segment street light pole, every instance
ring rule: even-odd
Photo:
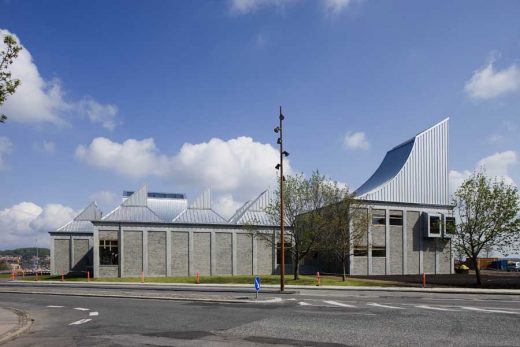
[[[281,266],[280,287],[280,291],[283,292],[285,287],[284,279],[285,275],[285,252],[284,229],[284,187],[283,164],[283,156],[284,158],[283,149],[283,123],[284,117],[282,113],[282,108],[280,105],[279,120],[279,126],[280,138],[279,142],[280,156],[280,229],[281,251]]]

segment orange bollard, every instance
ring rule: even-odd
[[[91,272],[87,271],[87,282],[90,282],[90,273]]]
[[[199,284],[200,284],[200,272],[197,272],[196,275],[196,283]]]
[[[144,283],[144,271],[142,271],[141,274],[141,283]]]
[[[426,286],[426,275],[423,271],[422,278],[422,287],[425,288]]]
[[[315,285],[320,286],[321,281],[320,280],[320,274],[318,271],[316,276],[317,284]]]

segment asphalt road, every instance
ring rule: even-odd
[[[30,332],[10,342],[5,346],[258,346],[404,346],[408,345],[505,346],[520,346],[520,300],[519,296],[368,292],[352,292],[303,290],[299,294],[285,295],[270,294],[265,296],[282,298],[274,303],[211,303],[149,299],[113,298],[1,293],[0,306],[22,309],[30,314],[34,321]],[[216,292],[211,292],[211,297],[253,297],[248,293]],[[185,291],[176,293],[186,295],[193,292]],[[149,292],[136,290],[133,294]]]

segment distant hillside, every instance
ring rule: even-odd
[[[32,257],[32,256],[36,255],[36,248],[32,247],[33,248],[21,248],[10,250],[6,250],[0,251],[0,256],[21,256],[24,258]],[[39,257],[43,257],[51,255],[50,254],[50,249],[46,248],[38,248],[38,253]]]

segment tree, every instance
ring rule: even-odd
[[[455,193],[453,200],[455,207],[455,216],[458,222],[455,231],[454,245],[459,253],[464,255],[471,260],[476,272],[477,285],[482,286],[480,270],[477,261],[480,252],[488,246],[496,250],[503,251],[515,244],[520,236],[520,216],[519,195],[516,187],[506,183],[502,180],[491,180],[480,170],[464,181]]]
[[[332,252],[342,265],[342,281],[346,280],[347,269],[352,249],[363,237],[368,229],[368,209],[362,200],[356,199],[354,194],[349,192],[348,188],[341,187],[337,182],[332,182],[326,189],[326,206],[323,210],[323,218],[326,241],[321,249]]]
[[[317,249],[323,237],[323,216],[320,211],[326,204],[326,192],[328,182],[325,177],[316,170],[308,180],[301,173],[294,176],[287,176],[284,182],[284,215],[287,228],[285,232],[286,242],[289,246],[285,251],[291,254],[293,262],[293,273],[294,279],[299,279],[299,266],[302,259],[310,252]],[[278,225],[280,220],[280,191],[278,188],[274,193],[274,200],[266,207],[266,212],[270,217],[274,225]],[[262,234],[257,234],[262,238]],[[276,242],[276,239],[270,242]]]
[[[8,95],[13,95],[21,83],[19,79],[12,79],[11,73],[8,69],[8,66],[13,63],[14,60],[22,49],[18,44],[14,36],[8,34],[4,36],[3,42],[5,46],[4,49],[0,53],[0,106],[4,104]],[[4,114],[0,114],[0,122],[4,123],[7,118]]]

